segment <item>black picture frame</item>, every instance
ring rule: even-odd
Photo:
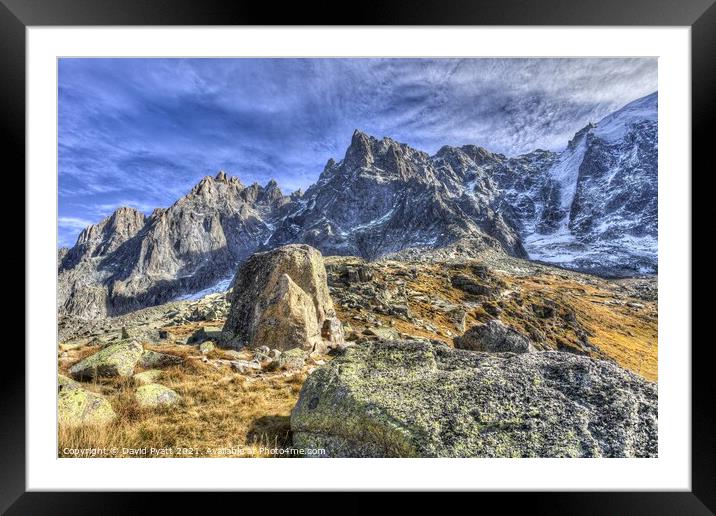
[[[431,0],[418,3],[396,0],[367,1],[351,4],[332,2],[274,4],[211,0],[0,0],[0,108],[0,140],[4,145],[5,164],[10,157],[17,177],[25,164],[25,31],[28,26],[143,25],[454,25],[691,26],[692,62],[692,136],[693,168],[706,169],[711,153],[709,128],[714,124],[714,94],[716,90],[716,0],[605,0],[588,2],[579,0]],[[692,488],[691,492],[479,494],[487,500],[496,498],[502,510],[527,505],[531,513],[648,514],[713,514],[716,509],[716,427],[713,416],[714,394],[708,340],[692,342]],[[3,350],[4,362],[14,364],[0,373],[0,422],[2,444],[0,448],[0,509],[10,514],[116,514],[148,512],[159,498],[166,513],[174,506],[188,509],[193,502],[188,495],[175,493],[170,496],[132,493],[25,492],[25,355],[14,336],[12,345]],[[364,513],[370,504],[352,494],[342,499],[341,506]],[[260,510],[265,501],[243,497],[240,511]],[[312,512],[322,512],[315,502],[303,502],[301,495],[293,494],[291,504],[310,504]],[[225,504],[228,494],[211,493],[211,503]],[[26,278],[33,271],[25,269]]]

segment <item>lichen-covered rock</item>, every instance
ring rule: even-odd
[[[156,383],[158,379],[162,376],[162,371],[158,369],[151,369],[135,374],[132,378],[136,384],[141,385],[145,385],[149,384]]]
[[[215,348],[215,344],[211,341],[204,341],[206,342],[202,342],[199,346],[199,350],[202,354],[206,354],[214,350]]]
[[[243,263],[235,278],[230,297],[231,305],[223,333],[231,336],[229,342],[232,347],[238,348],[244,345],[254,348],[264,345],[282,350],[298,347],[311,351],[324,351],[330,347],[341,347],[343,343],[342,326],[337,320],[333,303],[329,294],[323,257],[319,251],[307,245],[288,245],[266,252],[256,253]]]
[[[61,381],[58,387],[58,421],[61,426],[105,425],[114,419],[116,415],[110,403],[101,395],[86,390],[75,384],[71,384],[72,380],[65,377],[69,382]]]
[[[413,341],[393,342],[367,342],[346,349],[344,353],[311,374],[304,384],[291,416],[291,427],[295,446],[305,448],[324,448],[330,457],[652,457],[657,455],[657,386],[611,363],[562,352],[512,353],[486,353],[452,349],[444,345]]]
[[[184,360],[178,356],[149,350],[145,350],[141,355],[139,361],[139,365],[144,368],[152,368],[165,367],[181,363]]]
[[[399,339],[399,335],[398,331],[392,328],[384,327],[375,327],[367,329],[364,333],[365,335],[372,336],[376,337],[382,340],[395,340]]]
[[[174,391],[167,387],[157,383],[151,383],[138,387],[135,394],[135,398],[140,407],[145,408],[150,408],[160,406],[171,406],[181,402],[181,397]]]
[[[290,370],[296,370],[303,367],[307,358],[307,353],[303,350],[299,348],[296,348],[289,350],[282,353],[271,362],[271,369]]]
[[[64,389],[68,389],[81,388],[81,384],[68,377],[58,373],[58,392]]]
[[[509,352],[522,353],[533,352],[536,351],[529,338],[496,319],[493,319],[486,323],[474,326],[468,330],[465,334],[454,339],[454,344],[456,348],[476,351],[493,352]]]
[[[136,341],[124,342],[111,345],[84,359],[71,367],[69,371],[72,377],[77,380],[88,380],[97,377],[108,377],[119,376],[128,377],[133,374],[135,366],[142,355],[143,351],[143,347]]]

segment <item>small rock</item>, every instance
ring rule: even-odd
[[[525,336],[510,327],[505,325],[497,319],[493,319],[487,323],[474,326],[463,335],[454,339],[454,344],[456,348],[476,351],[493,352],[510,352],[519,353],[534,352],[535,350],[530,340]]]
[[[179,356],[147,350],[141,354],[141,357],[138,363],[144,368],[151,368],[164,367],[178,364],[184,361]]]
[[[139,385],[145,385],[155,383],[162,376],[162,371],[158,369],[151,369],[138,373],[137,373],[132,377],[135,383]]]
[[[291,370],[301,369],[304,366],[307,356],[306,352],[300,348],[295,348],[293,349],[282,352],[280,356],[271,363],[271,369]]]
[[[261,365],[259,362],[242,360],[236,360],[230,362],[232,368],[238,372],[242,374],[252,371],[261,371]]]
[[[363,334],[377,337],[382,340],[395,340],[399,338],[399,334],[398,331],[392,328],[376,327],[366,329]]]
[[[152,383],[140,386],[136,389],[135,398],[141,408],[150,408],[160,406],[171,406],[181,402],[181,397],[174,391],[167,387],[157,383]]]
[[[209,326],[203,326],[195,331],[192,335],[188,340],[187,343],[192,344],[196,344],[201,343],[208,340],[220,341],[222,338],[222,329],[220,328]]]
[[[202,342],[199,346],[199,351],[203,354],[207,354],[215,349],[215,344],[211,341],[204,341],[206,342]]]

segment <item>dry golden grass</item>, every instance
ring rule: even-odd
[[[652,381],[657,381],[657,307],[655,302],[627,298],[615,282],[593,278],[588,281],[577,280],[574,276],[548,273],[525,276],[514,276],[498,273],[493,280],[500,283],[501,296],[490,303],[500,308],[499,318],[528,335],[539,334],[543,348],[569,350],[581,353],[584,347],[576,327],[565,322],[564,317],[571,312],[578,326],[587,333],[590,343],[599,349],[589,354],[597,358],[610,358],[620,365]],[[448,304],[466,306],[465,328],[494,317],[482,307],[471,309],[465,304],[472,299],[469,295],[451,285],[450,275],[460,274],[475,277],[469,265],[451,265],[449,273],[443,265],[419,264],[416,278],[406,279],[406,289],[416,295],[426,297],[424,301],[411,296],[409,306],[412,315],[433,325],[437,330],[432,332],[416,324],[379,314],[372,315],[385,326],[391,326],[403,334],[440,340],[452,346],[452,336],[460,333],[447,314],[435,308],[435,300],[440,299]],[[339,317],[360,331],[370,328],[370,323],[352,319],[366,310],[336,306]],[[551,318],[541,318],[535,315],[530,307],[534,305],[554,304],[557,316]],[[390,285],[392,280],[385,273],[376,273],[376,282]],[[628,301],[638,302],[643,308],[626,306]]]
[[[59,428],[58,455],[62,457],[72,456],[68,449],[103,449],[97,456],[108,457],[150,457],[225,456],[225,449],[232,448],[231,456],[261,457],[271,455],[259,448],[289,447],[291,443],[289,421],[290,412],[297,400],[306,372],[278,373],[253,377],[240,375],[224,365],[218,368],[203,362],[192,346],[147,346],[147,348],[184,355],[186,359],[183,364],[165,369],[159,381],[182,396],[181,404],[173,408],[140,409],[134,398],[135,387],[131,379],[101,379],[85,385],[88,389],[104,394],[110,402],[118,416],[114,422],[103,427]],[[133,450],[146,450],[145,454],[132,454]],[[163,451],[152,454],[151,448]],[[222,351],[215,351],[217,358]]]
[[[587,330],[590,335],[589,340],[607,357],[612,358],[617,364],[638,374],[651,381],[656,381],[658,377],[658,323],[656,303],[626,298],[617,292],[614,283],[606,281],[596,281],[592,284],[579,283],[568,277],[556,275],[543,275],[535,277],[514,278],[510,280],[512,287],[519,287],[524,305],[535,302],[553,301],[558,307],[567,307],[572,310],[580,326]],[[574,333],[558,327],[552,335],[555,340],[560,334],[566,347],[573,346],[578,337]],[[524,325],[525,319],[522,315],[513,316],[510,321],[510,312],[506,309],[504,318],[516,326]],[[629,307],[626,302],[637,302],[643,307]],[[524,314],[525,308],[521,307],[512,314]]]

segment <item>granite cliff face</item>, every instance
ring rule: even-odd
[[[527,257],[516,228],[496,209],[500,193],[496,184],[470,157],[469,150],[444,148],[435,158],[388,138],[379,140],[356,130],[343,160],[339,162],[329,161],[316,184],[310,187],[302,197],[294,203],[295,208],[281,223],[269,240],[267,245],[276,246],[294,242],[304,242],[317,248],[326,255],[353,255],[368,259],[375,259],[390,253],[413,247],[438,248],[470,236],[484,246],[502,250],[512,255]]]
[[[523,226],[535,230],[523,232],[522,237],[530,258],[558,264],[569,268],[608,275],[652,274],[657,272],[658,190],[658,147],[657,120],[658,98],[656,93],[631,103],[595,124],[590,124],[578,132],[542,178],[542,204],[533,217],[523,217]]]
[[[59,311],[86,318],[116,315],[145,306],[156,305],[186,293],[195,292],[222,279],[235,270],[236,265],[257,250],[270,234],[272,220],[289,200],[272,180],[264,187],[256,184],[246,187],[238,179],[221,172],[215,177],[205,177],[184,197],[167,209],[157,209],[148,217],[130,208],[120,208],[108,218],[82,232],[76,245],[62,256],[59,266]]]
[[[512,158],[475,146],[443,147],[433,156],[388,138],[378,139],[356,130],[342,161],[329,160],[317,182],[305,192],[284,196],[274,180],[265,186],[245,185],[221,171],[216,177],[205,177],[185,196],[167,209],[156,209],[149,217],[131,208],[121,208],[105,220],[82,231],[74,248],[59,251],[59,313],[86,318],[103,317],[227,287],[238,265],[253,253],[295,243],[309,244],[325,255],[353,255],[371,261],[388,255],[399,256],[450,248],[472,253],[490,250],[608,276],[651,274],[657,272],[657,96],[655,92],[578,131],[562,153],[540,150]]]

